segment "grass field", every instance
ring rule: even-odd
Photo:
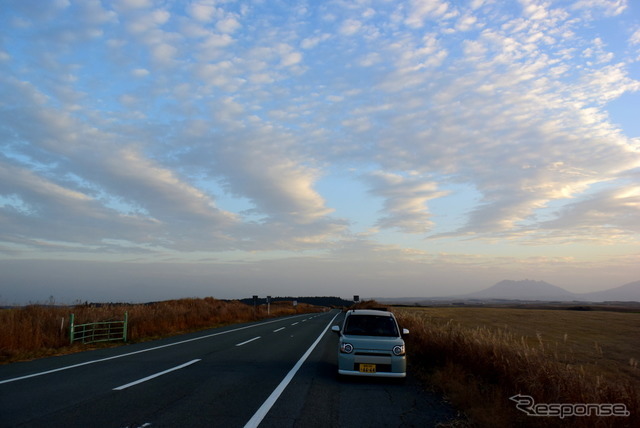
[[[472,426],[521,426],[626,427],[639,426],[640,396],[640,374],[638,364],[640,357],[640,313],[626,312],[465,307],[432,307],[428,308],[394,308],[400,322],[412,331],[408,337],[410,362],[413,369],[422,373],[429,383],[442,390],[456,406],[466,413]],[[555,417],[530,417],[517,410],[509,397],[517,394],[530,395],[538,403],[623,403],[632,414],[628,417],[595,417],[573,416],[562,419]]]
[[[165,301],[147,304],[119,304],[60,306],[54,304],[32,305],[0,310],[0,364],[84,350],[89,346],[81,344],[70,344],[69,335],[69,316],[73,312],[76,324],[113,320],[123,320],[125,311],[128,313],[129,325],[128,338],[130,342],[136,342],[230,324],[253,321],[263,318],[309,312],[319,312],[322,308],[300,303],[294,308],[291,302],[272,302],[269,315],[265,306],[254,308],[238,301],[223,301],[208,297],[203,299],[184,299]],[[114,346],[108,344],[90,346]]]

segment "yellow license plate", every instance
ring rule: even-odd
[[[374,364],[360,364],[359,367],[359,372],[366,373],[376,373],[376,365]]]

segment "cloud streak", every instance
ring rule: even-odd
[[[636,71],[640,59],[637,5],[624,0],[581,0],[561,4],[527,0],[503,3],[483,1],[453,2],[443,0],[357,3],[283,4],[119,0],[115,2],[70,0],[34,6],[28,1],[9,1],[2,13],[4,25],[0,32],[0,225],[0,253],[9,258],[83,258],[120,253],[123,260],[134,260],[142,254],[150,261],[203,259],[258,254],[269,260],[301,253],[332,258],[357,244],[368,257],[381,251],[409,266],[443,247],[450,252],[461,251],[459,242],[475,242],[478,259],[490,264],[480,245],[488,241],[536,259],[554,243],[568,246],[560,261],[588,253],[609,257],[611,245],[626,260],[634,259],[628,247],[638,243],[638,177],[640,149],[638,125],[618,113],[636,106],[640,84]]]

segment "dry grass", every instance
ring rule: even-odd
[[[395,309],[402,326],[412,330],[407,338],[411,351],[411,368],[421,373],[434,385],[441,388],[454,405],[466,413],[472,426],[518,426],[625,427],[640,426],[640,404],[637,361],[640,356],[640,341],[636,339],[640,328],[640,315],[632,313],[564,311],[484,308],[430,308],[426,309]],[[508,399],[515,394],[531,395],[537,403],[624,403],[632,415],[628,417],[569,417],[564,419],[548,417],[529,417],[515,408],[515,403]]]
[[[69,316],[73,312],[76,324],[112,320],[122,320],[128,311],[129,326],[128,341],[135,342],[230,324],[251,321],[267,317],[267,310],[263,305],[255,312],[253,307],[237,301],[223,301],[210,298],[202,299],[184,299],[145,304],[78,305],[71,307],[51,305],[31,305],[23,307],[0,310],[0,363],[4,363],[84,350],[88,346],[79,344],[69,345]],[[291,302],[271,303],[270,317],[299,313],[320,311],[320,308],[298,303],[297,309],[293,307]]]

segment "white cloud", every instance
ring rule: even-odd
[[[155,60],[160,63],[165,63],[163,64],[170,63],[174,59],[178,52],[178,49],[170,44],[165,43],[161,43],[154,46],[152,50],[152,55]]]
[[[536,0],[520,0],[525,14],[529,18],[535,20],[541,20],[547,18],[549,15],[548,8],[550,3],[546,1]]]
[[[150,73],[147,69],[139,68],[132,70],[131,74],[136,77],[145,77],[149,75]]]
[[[619,113],[621,106],[633,107],[624,95],[640,90],[640,83],[632,75],[640,39],[637,28],[608,33],[607,26],[630,22],[628,1],[583,0],[566,3],[532,0],[507,5],[497,1],[448,2],[437,0],[346,4],[342,7],[271,5],[267,8],[246,3],[199,1],[182,4],[134,0],[63,5],[49,2],[38,10],[29,1],[10,3],[0,54],[0,143],[3,152],[0,191],[1,251],[62,251],[66,257],[84,247],[98,254],[118,251],[188,258],[196,251],[215,258],[219,251],[239,250],[243,258],[251,252],[275,250],[347,253],[353,258],[384,254],[409,266],[433,254],[434,244],[412,234],[434,236],[451,254],[441,256],[449,265],[509,264],[484,254],[480,244],[476,254],[460,253],[460,236],[472,247],[476,238],[531,255],[518,261],[524,266],[545,264],[537,256],[551,248],[562,261],[574,256],[569,249],[588,242],[585,253],[604,243],[625,254],[614,242],[637,243],[637,194],[638,142],[631,138],[634,124]],[[353,199],[351,190],[370,196]],[[342,186],[344,178],[360,184]]]
[[[595,9],[596,10],[603,10],[606,16],[616,16],[624,12],[628,5],[626,0],[577,0],[573,5],[573,9],[581,9],[590,12]]]
[[[287,67],[300,63],[302,60],[302,54],[298,52],[292,51],[287,51],[282,54],[282,56],[281,65]]]
[[[225,33],[232,33],[238,30],[241,26],[240,22],[236,18],[231,16],[227,16],[227,17],[221,20],[216,23],[216,27],[220,32]]]
[[[384,216],[378,220],[377,225],[382,228],[395,228],[406,233],[425,233],[429,232],[434,223],[430,220],[431,216],[426,205],[429,200],[444,196],[446,192],[439,191],[437,183],[424,181],[418,177],[404,177],[400,175],[378,171],[368,175],[368,180],[371,185],[371,193],[384,199]]]
[[[456,30],[461,31],[468,31],[472,29],[476,26],[477,22],[477,18],[474,16],[470,15],[467,15],[460,17],[456,24]]]
[[[300,46],[303,49],[311,49],[315,47],[321,43],[331,38],[331,35],[327,33],[321,34],[312,36],[314,37],[309,37],[305,38],[301,41]]]
[[[446,1],[438,0],[411,0],[410,5],[410,9],[405,21],[410,27],[422,27],[426,19],[431,18],[436,19],[446,17],[449,5]],[[456,15],[454,13],[449,15]]]
[[[351,36],[355,34],[362,28],[362,24],[360,21],[353,19],[348,19],[343,22],[339,30],[339,33],[346,36]]]
[[[153,6],[152,0],[116,0],[114,3],[118,9],[128,10],[149,8]]]
[[[208,22],[212,21],[216,13],[216,9],[215,6],[203,3],[193,2],[187,7],[187,11],[189,15],[198,21],[203,22]]]

